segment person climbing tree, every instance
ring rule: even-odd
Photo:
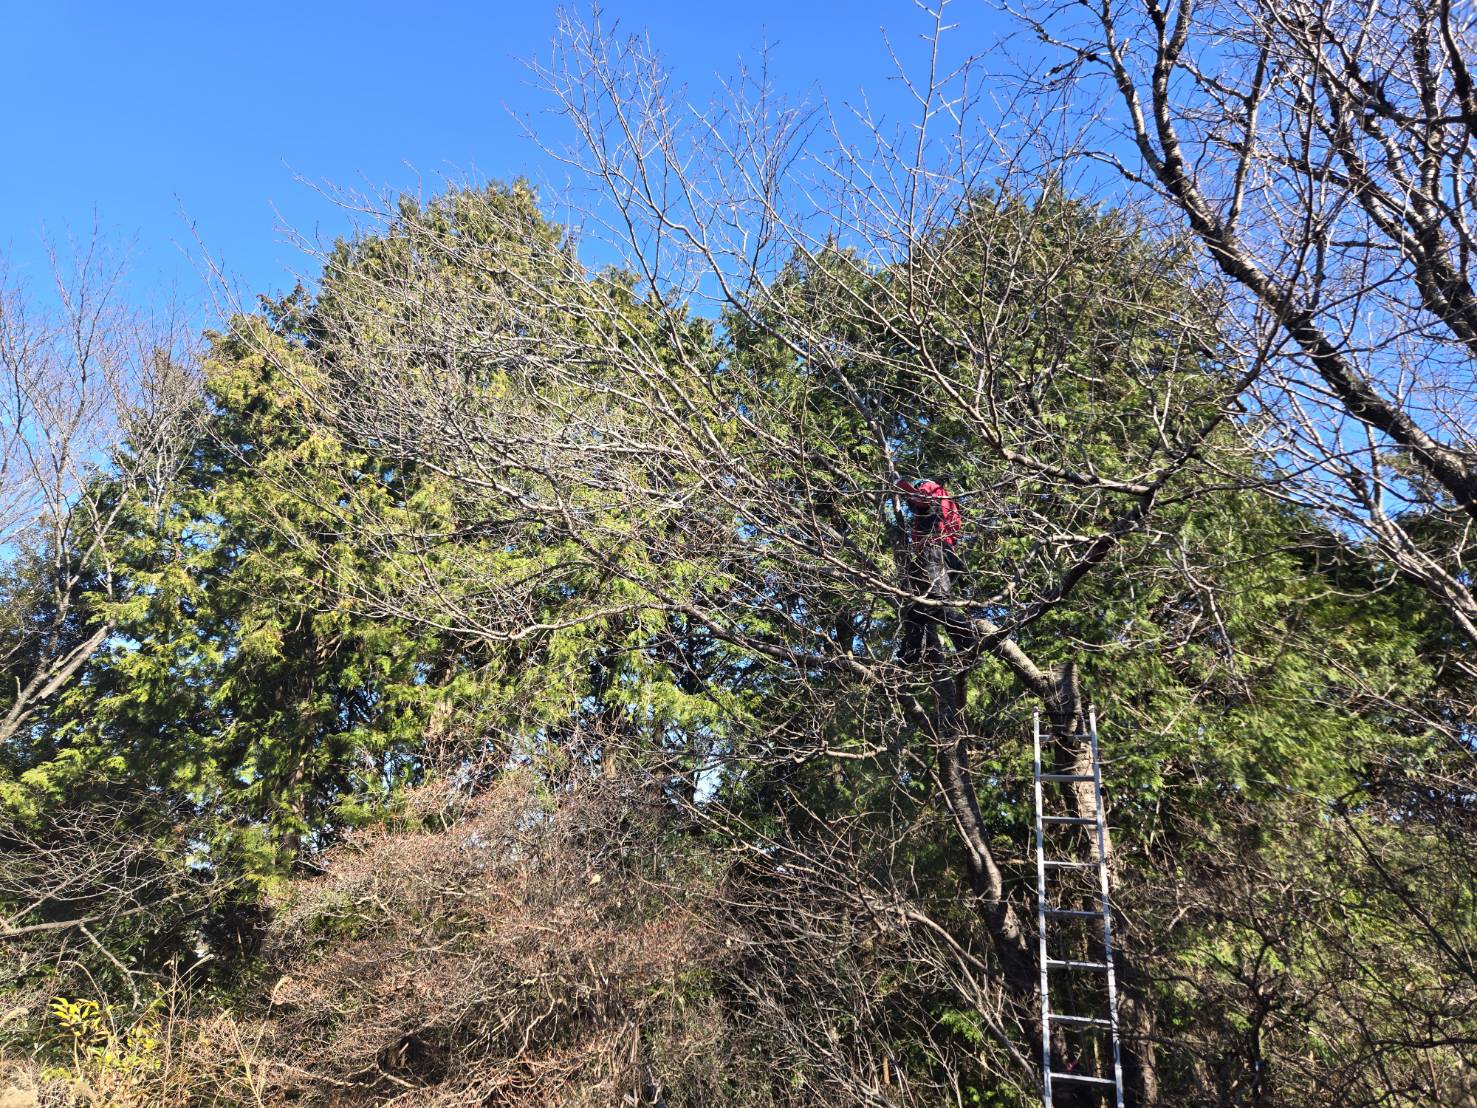
[[[955,500],[942,483],[927,479],[911,481],[892,475],[892,484],[901,493],[910,515],[907,581],[913,597],[904,605],[899,657],[908,666],[919,662],[929,627],[944,627],[957,651],[968,651],[975,645],[976,637],[969,617],[949,603],[952,593],[952,576],[965,569],[956,549],[963,529],[961,514]]]

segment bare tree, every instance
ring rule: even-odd
[[[1477,515],[1477,360],[1477,300],[1472,283],[1477,98],[1470,67],[1476,44],[1472,6],[1443,0],[1356,4],[1318,0],[1106,1],[1023,9],[1018,15],[1058,52],[1049,88],[1080,103],[1115,103],[1118,110],[1090,121],[1085,148],[1158,196],[1202,247],[1206,265],[1233,289],[1243,348],[1268,363],[1255,395],[1286,492],[1368,539],[1393,570],[1421,583],[1437,599],[1469,642],[1477,642],[1477,601],[1471,582],[1472,527]]]
[[[52,250],[53,294],[41,307],[14,282],[0,286],[0,566],[9,590],[0,637],[0,744],[11,740],[72,679],[114,630],[112,621],[82,598],[112,599],[118,531],[127,513],[157,513],[185,450],[200,406],[178,316],[146,317],[126,304],[121,263],[97,233],[67,256]]]

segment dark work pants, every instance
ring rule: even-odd
[[[924,604],[911,601],[904,604],[902,612],[902,629],[899,656],[904,665],[913,666],[920,661],[929,628],[938,628],[947,632],[956,651],[971,651],[978,640],[972,622],[964,612],[946,604],[951,594],[952,574],[963,569],[963,564],[954,552],[935,545],[916,552],[914,564],[914,585],[930,600],[943,601],[945,604]]]

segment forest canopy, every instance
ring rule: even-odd
[[[962,122],[925,111],[916,146],[839,144],[815,160],[804,114],[736,87],[725,115],[684,106],[648,45],[569,17],[541,77],[574,137],[563,156],[599,193],[609,239],[553,218],[551,198],[520,178],[384,200],[319,259],[314,282],[227,314],[199,340],[113,308],[102,276],[83,270],[60,318],[42,318],[14,292],[0,308],[0,1085],[48,1104],[1031,1105],[1042,1097],[1033,734],[1062,782],[1047,791],[1075,834],[1098,819],[1088,733],[1100,739],[1124,1083],[1131,1105],[1477,1105],[1477,792],[1470,538],[1474,499],[1470,148],[1477,112],[1461,48],[1472,36],[1444,5],[1399,4],[1393,27],[1304,5],[1253,4],[1197,16],[1147,3],[1085,24],[1027,20],[1070,64],[1020,88],[1026,113],[1105,66],[1139,156],[1118,189],[1072,167],[1129,157],[1108,135],[983,157]],[[1253,133],[1274,100],[1320,137],[1318,169],[1291,167]],[[1264,70],[1240,99],[1208,74],[1217,27]],[[1063,1066],[1112,1070],[1103,1035],[1047,1028]],[[960,531],[929,539],[911,480],[945,485]],[[1333,63],[1384,29],[1391,55],[1381,83]],[[1350,260],[1379,234],[1400,246],[1376,271]],[[1091,1086],[1058,1086],[1057,1105],[1106,1104]],[[1245,142],[1203,134],[1211,101]],[[1334,294],[1380,300],[1356,327]],[[1300,198],[1303,233],[1271,214]],[[794,174],[832,166],[822,194]],[[1186,158],[1189,135],[1228,160]],[[1309,200],[1309,180],[1355,205]],[[929,103],[965,75],[933,75]],[[1093,894],[1065,884],[1066,915]]]

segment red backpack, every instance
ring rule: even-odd
[[[931,480],[920,480],[912,484],[900,483],[909,506],[922,515],[915,515],[911,538],[913,544],[926,544],[937,541],[948,547],[954,546],[962,533],[962,516],[955,501],[944,486]],[[930,500],[937,500],[937,525],[925,524],[930,507]]]

